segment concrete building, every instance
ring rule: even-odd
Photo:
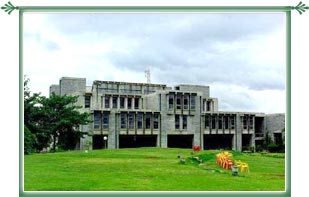
[[[90,148],[96,149],[107,148],[113,149],[117,148],[140,147],[169,147],[190,148],[194,145],[198,145],[203,149],[213,149],[218,148],[231,149],[240,151],[245,147],[253,147],[262,142],[265,133],[269,132],[274,140],[279,137],[284,137],[285,119],[285,114],[269,114],[249,112],[238,112],[218,111],[218,99],[210,96],[209,91],[209,86],[191,85],[179,85],[172,88],[162,84],[128,83],[124,82],[104,81],[94,81],[92,86],[86,86],[86,78],[76,78],[64,77],[60,79],[59,84],[50,86],[50,94],[53,93],[61,95],[75,95],[79,96],[77,105],[82,106],[81,112],[90,112],[93,122],[88,125],[81,126],[81,131],[89,133],[85,137],[80,139],[79,147],[83,149],[90,145]]]

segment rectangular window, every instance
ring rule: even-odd
[[[195,110],[195,97],[196,96],[192,95],[190,97],[190,108],[191,110]]]
[[[143,127],[143,114],[142,113],[138,113],[137,116],[137,127],[138,129],[142,129]]]
[[[112,102],[113,108],[117,108],[117,97],[115,96],[112,97]]]
[[[128,123],[129,129],[134,129],[134,124],[135,122],[134,117],[134,113],[129,113],[128,118]]]
[[[187,129],[187,116],[185,115],[183,115],[183,129]]]
[[[181,96],[182,95],[178,94],[176,96],[176,109],[181,109]]]
[[[189,95],[185,94],[184,96],[183,103],[183,109],[187,110],[188,108],[189,110]]]
[[[222,129],[222,116],[219,116],[218,119],[218,129]]]
[[[146,122],[146,129],[150,129],[151,127],[151,114],[146,114],[145,120]]]
[[[209,120],[210,120],[209,116],[205,116],[205,127],[206,129],[209,128]]]
[[[229,127],[228,120],[228,116],[225,116],[224,119],[224,123],[225,127],[223,128],[228,129]]]
[[[243,121],[243,129],[247,129],[247,116],[243,116],[245,117],[242,117]]]
[[[125,106],[125,98],[124,97],[120,97],[120,107],[122,110]]]
[[[179,115],[175,115],[175,129],[179,129],[180,125],[180,120]]]
[[[230,118],[230,127],[231,129],[235,129],[235,118],[236,117],[232,116]]]
[[[159,127],[159,114],[155,113],[153,117],[153,125],[154,129],[158,129]]]
[[[168,95],[168,109],[171,109],[169,110],[174,109],[174,95]]]
[[[108,129],[109,127],[109,114],[105,112],[103,114],[103,129]]]
[[[139,109],[139,98],[134,98],[134,107],[135,109]]]
[[[212,116],[212,129],[216,129],[216,117],[214,116]]]
[[[110,108],[110,96],[105,96],[104,103],[105,101],[105,108]]]
[[[128,109],[131,109],[132,107],[132,98],[127,98],[127,101]]]
[[[101,112],[99,111],[94,111],[94,129],[100,129],[100,125],[101,121],[100,122],[101,116]]]
[[[250,121],[249,122],[250,126],[249,124],[250,129],[253,129],[253,118],[255,117],[251,116],[250,115]]]
[[[206,111],[211,111],[211,101],[207,101],[206,104]]]
[[[121,128],[123,129],[127,127],[126,124],[127,126],[127,114],[123,113],[121,113]]]
[[[85,101],[84,105],[85,103],[85,108],[90,108],[91,98],[91,96],[85,96]]]

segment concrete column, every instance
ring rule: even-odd
[[[167,134],[166,133],[162,131],[161,140],[161,147],[163,148],[167,148]]]
[[[124,104],[124,109],[128,109],[128,97],[125,97]]]
[[[198,133],[196,132],[195,132],[193,138],[193,144],[192,145],[200,146],[201,142],[200,135],[199,131]]]
[[[236,151],[242,151],[242,126],[241,119],[239,114],[237,114],[236,117],[235,133],[234,138],[235,136],[234,142],[236,147],[235,148]]]
[[[116,117],[118,115],[112,111],[111,112],[109,118],[109,122],[110,126],[109,124],[108,141],[108,149],[114,149],[118,147],[117,145],[118,137],[118,133],[116,129],[118,124],[119,124]]]
[[[255,149],[255,134],[252,134],[251,136],[250,143],[250,147],[254,147],[254,151]]]
[[[118,95],[117,100],[117,109],[120,109],[120,97]]]
[[[132,109],[135,109],[135,97],[133,97],[131,102],[132,104]]]
[[[104,110],[105,106],[105,96],[102,96],[102,107]]]
[[[112,99],[113,101],[113,96],[110,96],[109,99],[110,104],[109,107],[112,108],[113,108],[113,104]]]
[[[142,98],[138,98],[138,109],[142,109]]]

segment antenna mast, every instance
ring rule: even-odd
[[[147,83],[151,83],[151,82],[150,75],[151,77],[150,73],[150,69],[148,67],[145,71],[145,76],[147,80]]]

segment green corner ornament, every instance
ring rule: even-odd
[[[7,11],[9,15],[10,15],[12,11],[16,9],[17,11],[19,8],[14,6],[13,4],[12,6],[12,3],[10,1],[3,6],[0,8],[3,9],[6,13]]]
[[[300,1],[296,7],[292,6],[292,11],[294,9],[298,11],[300,15],[304,12],[309,9],[309,7],[305,5],[305,4]]]

